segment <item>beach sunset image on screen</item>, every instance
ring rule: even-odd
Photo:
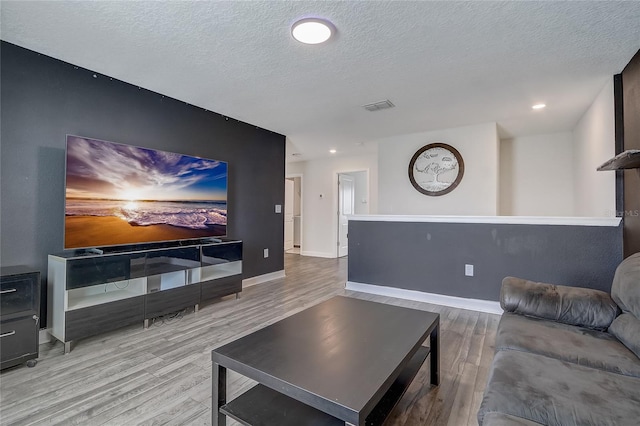
[[[65,215],[65,249],[109,246],[221,236],[226,235],[227,217],[227,163],[219,161],[75,136],[67,136]]]

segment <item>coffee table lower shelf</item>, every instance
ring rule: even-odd
[[[317,426],[344,426],[345,422],[339,419],[262,385],[258,384],[252,388],[220,408],[220,412],[247,426],[298,426],[302,423]],[[367,418],[366,422],[367,426],[381,425],[402,397],[410,384],[429,354],[430,348],[421,346]]]

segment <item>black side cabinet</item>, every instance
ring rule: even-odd
[[[39,341],[40,284],[40,272],[24,266],[0,267],[0,370],[26,362],[29,367],[35,366],[38,355]]]

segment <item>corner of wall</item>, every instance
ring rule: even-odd
[[[495,152],[496,158],[495,162],[496,166],[495,168],[496,172],[495,181],[495,208],[494,215],[500,215],[501,199],[500,189],[501,187],[501,152],[500,148],[501,148],[498,125],[495,121],[493,124],[493,130],[495,133]]]
[[[513,214],[513,205],[512,195],[516,177],[513,170],[513,139],[501,139],[499,142],[499,175],[498,180],[499,184],[498,197],[498,215],[503,216],[508,216]]]
[[[573,166],[574,210],[575,216],[591,216],[596,217],[615,216],[615,172],[599,172],[595,169],[605,161],[615,155],[615,130],[613,84],[613,77],[602,88],[593,102],[577,123],[572,132]]]

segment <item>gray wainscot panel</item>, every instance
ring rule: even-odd
[[[501,281],[506,276],[516,276],[536,281],[598,289],[609,292],[616,267],[622,259],[622,226],[618,218],[521,218],[478,218],[478,223],[472,223],[472,219],[453,218],[449,221],[441,217],[418,217],[414,221],[405,216],[396,221],[393,217],[353,216],[349,222],[348,280],[352,282],[397,288],[458,297],[494,301],[499,300]],[[474,265],[474,276],[465,276],[465,264]]]

